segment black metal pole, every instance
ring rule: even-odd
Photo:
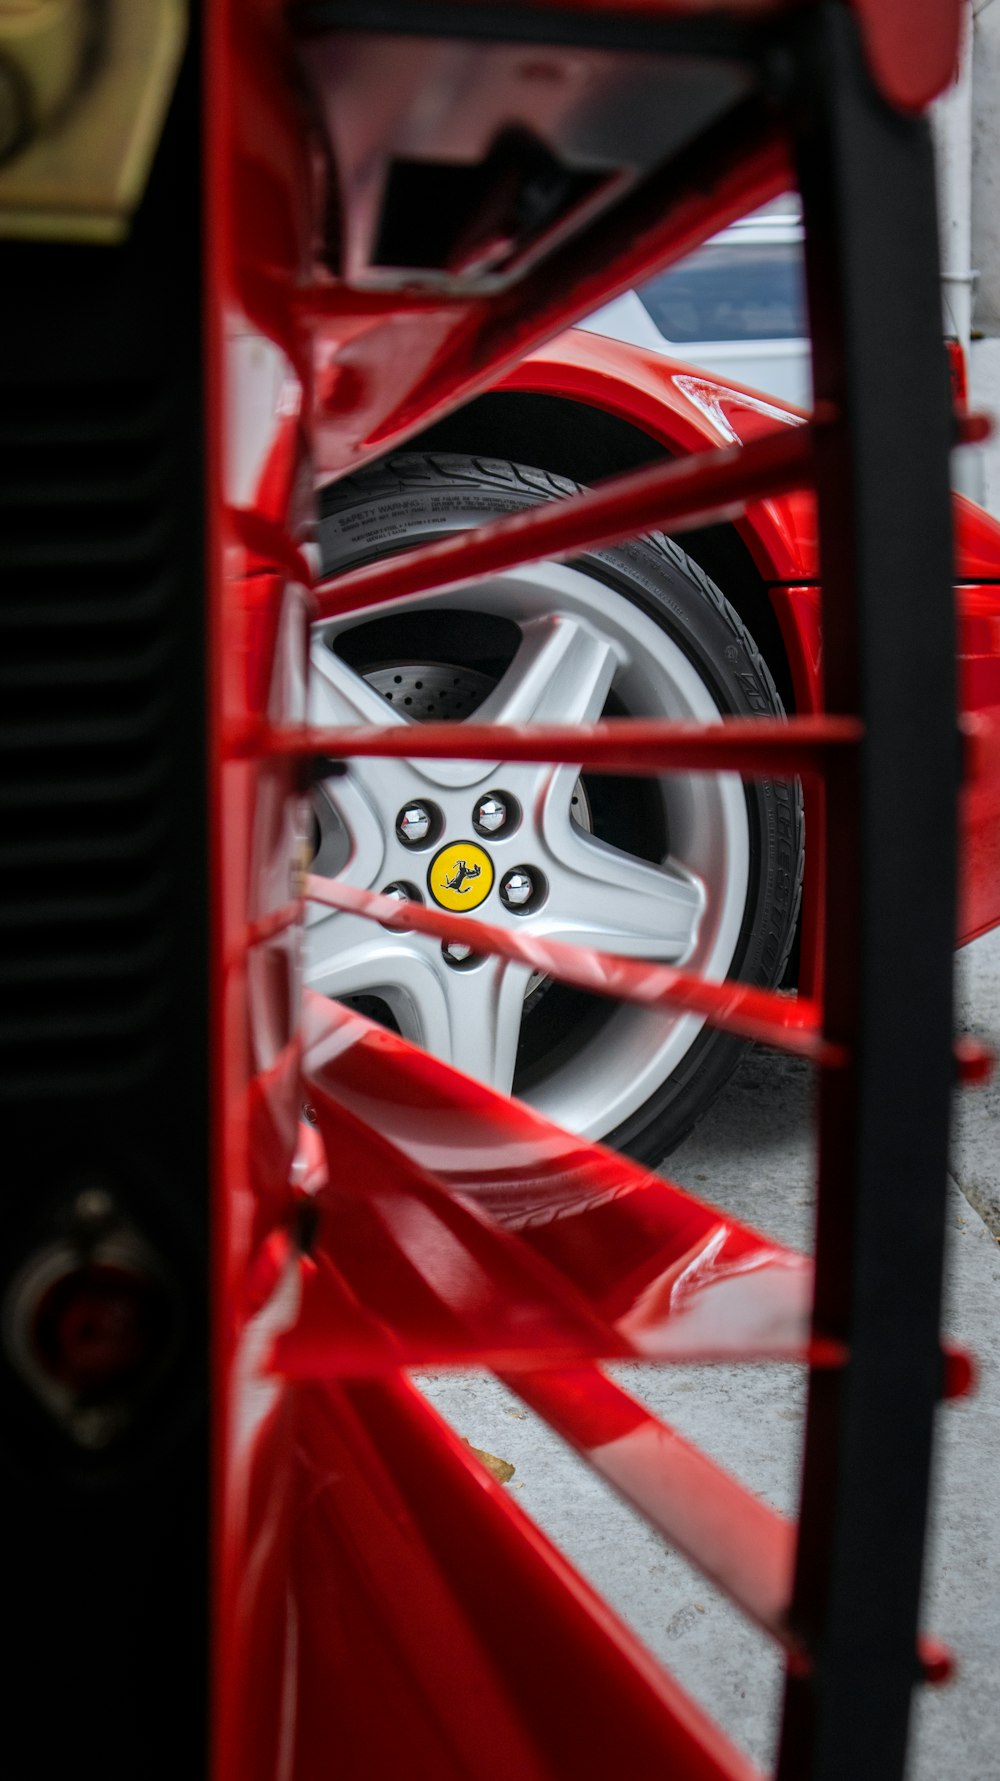
[[[780,1781],[889,1781],[903,1774],[912,1687],[934,1412],[941,1376],[938,1330],[948,1138],[958,775],[949,479],[950,403],[942,336],[932,151],[926,122],[894,113],[874,89],[849,12],[831,4],[803,21],[793,104],[804,208],[816,399],[832,405],[838,417],[817,449],[827,706],[834,713],[859,712],[867,729],[856,778],[841,770],[828,785],[825,988],[828,1035],[853,1047],[853,1068],[826,1075],[821,1086],[816,1326],[848,1344],[846,1369],[811,1377],[794,1618],[813,1656],[812,1672],[789,1678],[778,1770]]]

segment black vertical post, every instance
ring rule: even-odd
[[[192,5],[188,45],[147,186],[125,241],[0,241],[0,284],[7,300],[0,344],[0,446],[4,510],[0,536],[0,1219],[0,1490],[5,1510],[4,1596],[12,1773],[50,1777],[75,1770],[111,1781],[201,1776],[206,1769],[208,1562],[209,987],[201,102],[198,9]]]
[[[896,114],[872,86],[847,8],[830,5],[803,22],[794,106],[805,223],[816,398],[835,413],[818,449],[826,699],[831,712],[859,712],[866,728],[857,768],[835,775],[828,787],[825,990],[828,1033],[852,1047],[852,1068],[825,1074],[821,1089],[816,1328],[847,1344],[847,1367],[811,1378],[794,1617],[813,1656],[812,1673],[789,1678],[778,1773],[782,1781],[891,1781],[903,1773],[912,1686],[934,1412],[941,1376],[938,1330],[949,1118],[958,754],[956,723],[949,458],[951,416],[941,323],[932,149],[926,122]]]

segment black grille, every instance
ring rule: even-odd
[[[114,245],[0,239],[4,324],[0,331],[0,1102],[0,1495],[17,1534],[4,1576],[16,1628],[9,1691],[31,1732],[33,1773],[57,1775],[80,1756],[107,1781],[202,1774],[206,1744],[207,1364],[210,1132],[205,513],[200,33],[193,3],[187,51],[147,189],[125,239]],[[84,1244],[76,1213],[94,1187],[153,1256],[173,1308],[173,1348],[129,1403],[114,1440],[91,1450],[24,1377],[10,1333],[32,1342],[19,1281],[55,1248]]]
[[[172,679],[169,554],[170,397],[155,385],[129,382],[118,385],[6,389],[0,421],[0,552],[4,592],[0,610],[0,1075],[4,1095],[87,1093],[113,1080],[118,1088],[158,1066],[166,959],[165,928],[174,884],[165,838],[172,764],[163,678]]]

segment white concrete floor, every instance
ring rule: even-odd
[[[967,1095],[955,1126],[954,1181],[949,1184],[948,1330],[978,1355],[981,1373],[977,1394],[941,1410],[925,1625],[952,1645],[959,1658],[959,1678],[949,1687],[919,1691],[911,1743],[911,1781],[1000,1781],[1000,1367],[994,1353],[1000,1322],[1000,1080]],[[488,1374],[448,1374],[420,1380],[434,1404],[471,1443],[515,1463],[512,1485],[520,1502],[671,1670],[764,1769],[772,1760],[781,1684],[781,1662],[770,1644]],[[799,1062],[758,1051],[750,1056],[703,1126],[668,1162],[671,1178],[729,1208],[744,1220],[801,1249],[810,1245],[812,1216],[811,1072]],[[613,1369],[621,1383],[780,1510],[794,1513],[804,1397],[801,1371],[791,1367],[661,1368],[626,1364]],[[1000,1038],[1000,936],[998,932],[966,949],[959,961],[959,1029]],[[511,1637],[530,1637],[530,1628],[511,1628]],[[991,1231],[970,1200],[994,1221]]]

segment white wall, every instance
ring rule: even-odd
[[[966,351],[971,407],[995,413],[1000,427],[1000,0],[966,0],[966,31],[955,85],[931,108],[937,162],[942,264],[942,302],[945,330],[959,339]],[[999,437],[981,448],[958,452],[954,461],[955,483],[1000,517],[1000,441]]]
[[[1000,0],[974,0],[973,13],[971,92],[972,148],[970,220],[972,265],[978,273],[973,291],[969,361],[970,400],[973,407],[991,410],[1000,429]],[[1000,438],[994,438],[980,453],[981,499],[1000,518]]]

